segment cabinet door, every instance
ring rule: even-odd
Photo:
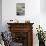
[[[12,37],[13,42],[18,43],[19,45],[19,43],[23,45],[21,46],[28,46],[28,32],[14,32],[16,33],[12,32],[12,35],[13,39]]]
[[[12,38],[13,42],[18,43],[19,45],[19,43],[23,45],[21,46],[32,46],[32,41],[33,41],[32,37],[32,33],[30,32],[12,32]]]

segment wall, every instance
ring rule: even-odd
[[[45,14],[46,12],[46,0],[40,0],[40,6],[41,12]]]
[[[45,32],[46,30],[46,20],[45,22],[46,18],[46,0],[40,0],[40,23],[44,30]]]
[[[31,1],[25,0],[21,0],[23,1],[17,0],[18,1],[14,0],[3,0],[2,3],[2,18],[3,26],[5,26],[8,20],[9,21],[11,19],[15,19],[19,20],[20,22],[24,22],[24,20],[28,20],[29,18],[30,21],[35,23],[36,22],[37,23],[38,22],[39,24],[39,19],[40,9],[40,0],[39,1],[37,0],[33,1],[35,0],[29,0]],[[16,3],[19,2],[24,2],[25,4],[25,16],[17,16],[16,13]],[[34,19],[35,17],[35,21]],[[27,4],[27,2],[28,2],[28,3]],[[29,4],[30,4],[30,5],[29,6]],[[30,16],[31,16],[31,17],[30,18]],[[20,19],[18,19],[18,18],[19,18]],[[22,20],[22,18],[23,18],[23,19]],[[5,29],[6,29],[6,28],[5,27]],[[37,20],[38,20],[38,21],[37,21]]]
[[[2,28],[2,0],[0,0],[0,31],[3,31],[1,30]]]
[[[31,23],[34,23],[33,28],[33,44],[34,46],[38,46],[38,40],[36,36],[36,26],[37,28],[40,23],[42,27],[46,29],[45,26],[46,28],[45,24],[46,26],[45,18],[46,20],[46,16],[40,12],[42,11],[41,8],[43,7],[40,7],[40,0],[2,0],[2,21],[3,31],[7,31],[8,29],[7,22],[11,19],[16,19],[20,21],[18,22],[24,22],[26,20],[30,20]],[[25,3],[25,16],[17,16],[16,13],[16,3],[17,3],[20,2],[21,4],[21,2],[24,3]]]

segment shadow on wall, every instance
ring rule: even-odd
[[[1,30],[2,26],[2,0],[0,0],[0,31],[2,31],[2,28]]]

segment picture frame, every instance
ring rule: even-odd
[[[21,15],[25,15],[25,3],[16,3],[16,15],[21,16]]]

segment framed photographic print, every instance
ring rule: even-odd
[[[25,15],[25,3],[16,3],[16,15],[20,16],[21,15]]]

